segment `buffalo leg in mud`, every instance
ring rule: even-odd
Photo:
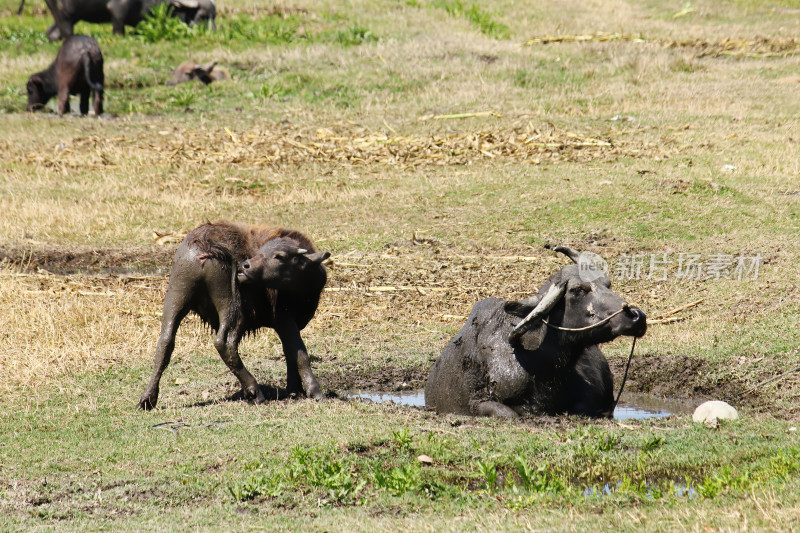
[[[156,348],[153,366],[153,374],[141,398],[137,408],[143,410],[150,410],[155,408],[159,393],[159,385],[162,374],[168,365],[175,345],[175,338],[178,327],[189,311],[189,298],[190,292],[183,288],[179,290],[168,290],[165,297],[161,331]]]
[[[517,412],[507,405],[498,402],[490,401],[484,401],[477,404],[474,409],[477,416],[508,418],[515,418],[519,416]]]
[[[312,371],[310,363],[310,359],[296,323],[291,320],[283,320],[274,327],[282,343],[287,365],[287,393],[292,394],[298,394],[304,392],[308,398],[322,398],[323,395],[317,380]]]

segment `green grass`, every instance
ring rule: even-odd
[[[266,6],[234,0],[220,7],[216,33],[161,17],[116,37],[108,24],[79,23],[75,30],[95,36],[105,56],[106,115],[100,119],[25,113],[25,82],[52,61],[59,47],[43,36],[52,19],[40,3],[17,17],[18,0],[0,0],[0,251],[14,260],[0,265],[0,390],[0,530],[322,530],[341,531],[588,530],[787,530],[800,516],[796,373],[783,374],[800,365],[796,272],[799,226],[796,74],[800,61],[795,54],[706,55],[677,41],[700,39],[719,51],[729,41],[795,38],[787,21],[798,2],[698,0],[682,13],[684,3],[572,0],[548,7],[535,2],[389,1]],[[566,260],[543,247],[563,243],[602,254],[614,270],[628,257],[761,253],[764,262],[757,280],[629,277],[614,275],[614,288],[654,319],[686,303],[703,300],[669,324],[652,324],[637,345],[628,390],[671,395],[694,403],[711,396],[739,407],[741,419],[712,429],[693,424],[687,415],[642,422],[547,418],[511,422],[439,415],[422,410],[341,399],[349,389],[415,389],[477,300],[491,296],[518,300],[536,291]],[[253,407],[237,399],[238,385],[214,351],[211,334],[193,320],[184,325],[154,413],[133,410],[149,375],[171,252],[183,233],[206,221],[223,219],[300,228],[332,256],[328,291],[304,336],[323,389],[340,395],[321,401],[273,401]],[[281,388],[286,370],[276,336],[268,331],[243,341],[242,358],[261,384]],[[184,60],[216,61],[232,73],[229,81],[166,87],[174,68]],[[548,35],[586,35],[615,31],[648,39],[524,46],[525,39]],[[631,343],[625,338],[603,347],[618,377]]]

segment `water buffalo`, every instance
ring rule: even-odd
[[[550,277],[537,294],[521,301],[507,301],[496,298],[483,299],[474,306],[466,324],[444,349],[431,370],[425,389],[425,406],[439,412],[486,416],[514,417],[526,413],[566,413],[597,417],[613,417],[613,379],[607,361],[597,345],[623,335],[639,337],[646,332],[646,316],[641,310],[628,304],[610,289],[610,280],[602,271],[595,268],[584,269],[583,255],[569,247],[559,246],[555,250],[565,254],[576,263],[565,267]]]
[[[226,69],[217,66],[216,61],[210,63],[205,65],[200,65],[192,61],[185,61],[179,65],[173,74],[172,80],[167,83],[168,87],[194,80],[198,80],[207,85],[215,81],[226,79],[230,79],[230,75]]]
[[[164,301],[161,331],[156,347],[153,374],[139,401],[138,408],[148,410],[156,407],[159,391],[159,382],[174,349],[176,332],[183,318],[192,310],[216,332],[214,344],[224,362],[240,382],[245,397],[257,403],[265,402],[265,397],[254,378],[244,366],[238,354],[238,346],[243,335],[263,327],[270,327],[276,331],[281,341],[287,365],[287,389],[290,394],[305,392],[308,397],[317,398],[323,396],[320,387],[311,369],[309,357],[300,332],[314,316],[327,278],[326,270],[322,263],[330,254],[326,252],[315,252],[311,241],[299,231],[219,222],[203,225],[188,233],[176,252]]]
[[[58,95],[58,114],[62,115],[70,111],[69,94],[80,94],[80,113],[85,116],[88,112],[90,95],[94,92],[93,107],[96,117],[103,113],[104,78],[103,67],[103,57],[97,42],[92,37],[83,35],[73,35],[64,41],[53,63],[45,70],[30,76],[26,88],[28,96],[27,111],[33,111],[43,108],[52,97]]]
[[[69,37],[73,34],[74,24],[81,20],[96,23],[112,22],[113,33],[124,34],[125,25],[133,27],[145,18],[152,8],[161,3],[168,3],[172,8],[172,14],[187,24],[198,24],[206,19],[212,29],[216,29],[215,23],[216,9],[214,0],[45,0],[54,18],[54,24],[49,27],[46,33],[49,40],[53,41]]]

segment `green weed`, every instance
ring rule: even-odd
[[[409,428],[402,428],[402,429],[391,432],[391,439],[395,444],[398,449],[406,452],[411,451],[411,447],[414,439],[414,437],[410,432]]]
[[[490,492],[494,492],[497,488],[497,484],[499,472],[498,471],[499,464],[495,460],[490,459],[486,460],[479,460],[474,463],[476,470],[473,474],[474,477],[483,480],[483,488]]]
[[[398,496],[417,489],[420,482],[420,468],[416,465],[409,464],[391,468],[387,471],[383,465],[378,465],[373,472],[372,477],[376,487],[387,490],[394,495]],[[442,487],[434,483],[427,486],[426,490],[429,496],[432,494],[438,496],[441,492]]]
[[[334,42],[343,46],[355,46],[378,41],[378,37],[370,30],[354,24],[349,26],[344,29],[336,31],[334,35]]]
[[[497,22],[492,19],[491,15],[481,9],[480,5],[477,2],[467,5],[461,0],[434,0],[430,3],[436,8],[445,10],[449,14],[454,17],[463,18],[469,21],[484,34],[490,37],[498,39],[504,39],[508,38],[510,34],[510,30],[506,25]]]
[[[191,27],[172,15],[174,9],[167,3],[161,3],[154,6],[141,22],[137,24],[132,33],[145,42],[154,43],[162,41],[177,41],[185,39],[194,34],[199,26]]]

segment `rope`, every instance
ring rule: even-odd
[[[634,337],[632,346],[630,354],[628,359],[623,377],[618,394],[614,403],[614,407],[615,409],[621,397],[627,378],[628,373],[632,359],[636,342],[636,337]]]
[[[542,320],[544,324],[556,330],[576,332],[589,330],[604,324],[625,310],[624,307],[606,318],[594,324],[585,327],[577,328],[568,328],[552,325],[545,320]],[[631,363],[636,343],[636,337],[634,337],[632,346],[626,366],[622,381],[615,401],[614,402],[614,407],[615,409],[621,397],[627,378],[628,373]]]
[[[569,328],[553,325],[549,323],[543,319],[542,322],[548,326],[554,329],[562,331],[566,331],[577,332],[589,330],[604,324],[619,314],[626,310],[623,308],[604,319],[594,324],[585,327],[577,328]]]

